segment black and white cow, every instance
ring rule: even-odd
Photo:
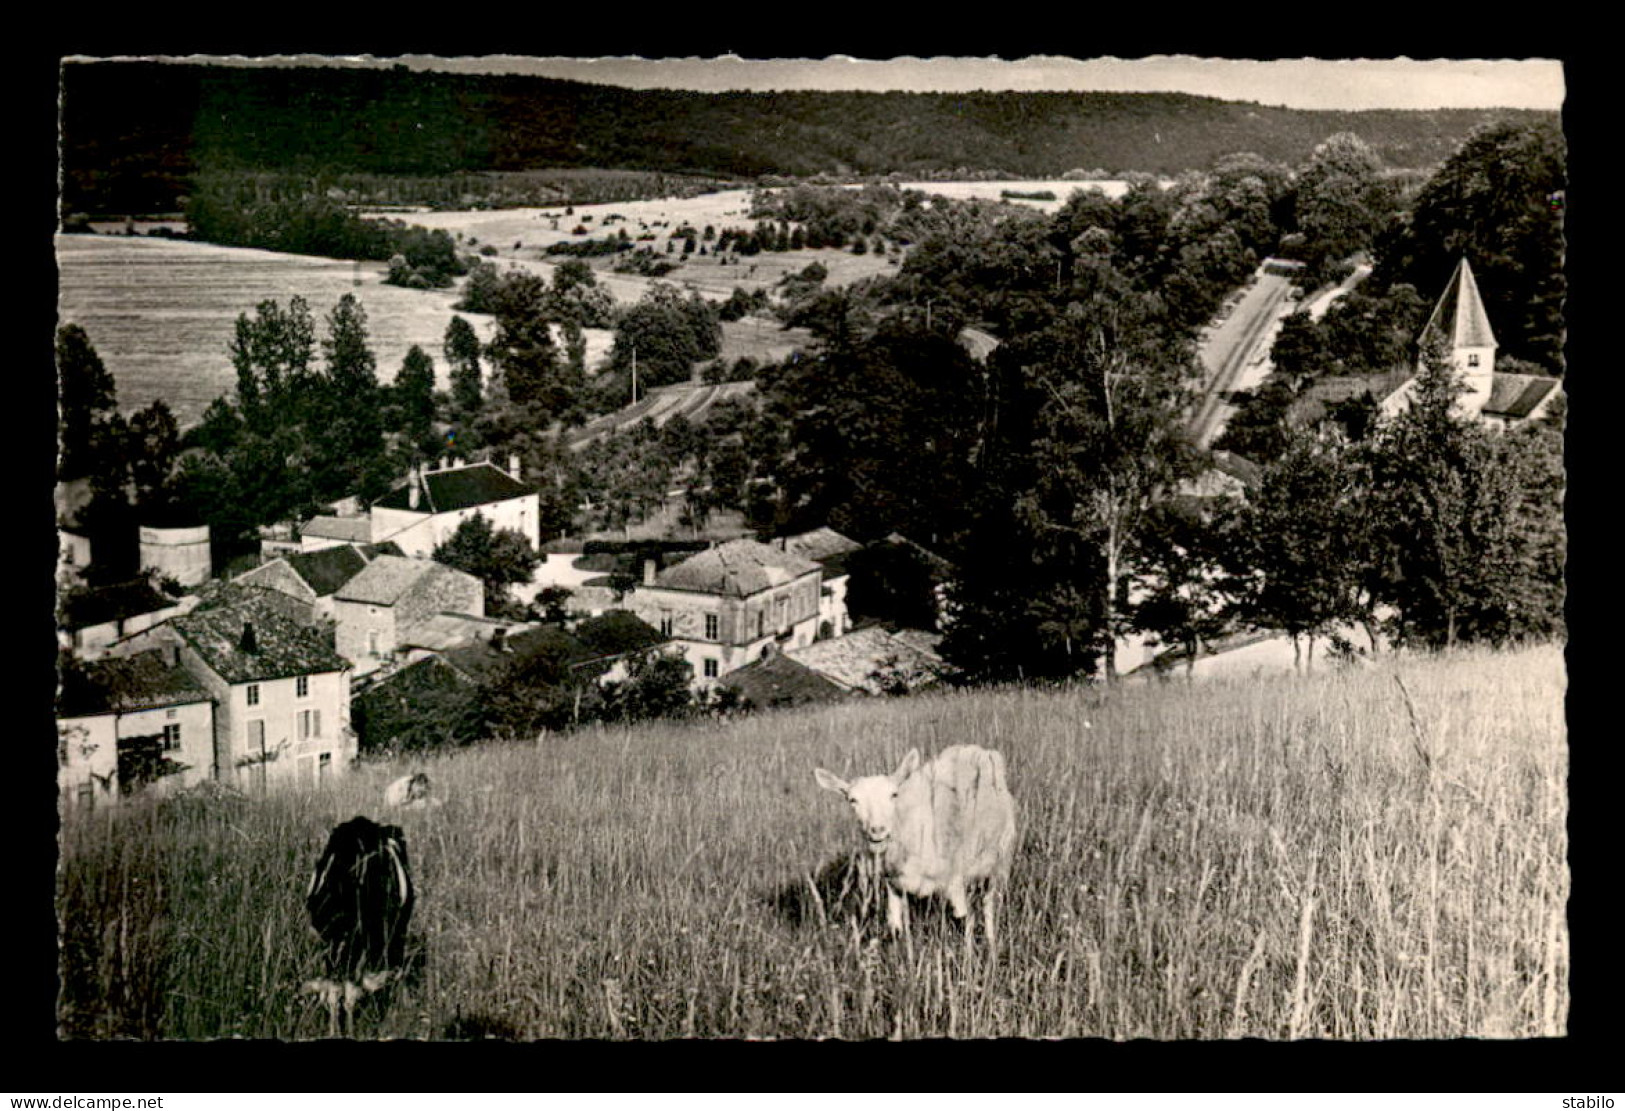
[[[362,815],[335,827],[314,870],[305,901],[312,925],[326,946],[327,980],[312,981],[305,986],[325,999],[330,1011],[330,1031],[337,1034],[339,1004],[341,999],[347,1020],[356,1001],[396,979],[405,965],[405,941],[415,899],[404,835],[398,826],[379,825]]]

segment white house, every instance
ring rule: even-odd
[[[407,482],[371,504],[370,542],[394,541],[407,556],[430,556],[436,547],[448,540],[460,525],[477,514],[485,517],[496,530],[513,530],[524,536],[534,550],[540,547],[539,495],[520,481],[518,457],[511,457],[507,472],[489,462],[445,466],[440,469],[418,469]]]
[[[76,680],[65,680],[57,716],[60,795],[65,806],[83,806],[114,800],[132,786],[118,782],[119,752],[124,750],[154,775],[150,789],[164,791],[192,786],[212,776],[214,767],[213,701],[209,693],[179,666],[178,653],[171,649],[147,651],[88,664]]]
[[[291,618],[263,600],[246,593],[223,606],[199,609],[129,638],[118,646],[121,656],[163,646],[174,651],[181,667],[208,692],[214,702],[213,776],[235,786],[316,785],[347,770],[357,751],[350,725],[350,664],[335,652],[322,633]]]

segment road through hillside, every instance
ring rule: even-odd
[[[1204,378],[1200,398],[1193,411],[1191,431],[1198,445],[1206,448],[1216,436],[1233,408],[1225,399],[1251,360],[1256,357],[1291,288],[1291,282],[1285,277],[1260,271],[1226,320],[1210,332],[1200,349]]]

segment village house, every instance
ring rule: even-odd
[[[298,603],[298,611],[307,624],[335,620],[335,593],[366,567],[371,560],[382,554],[400,555],[399,549],[392,544],[378,545],[342,544],[310,551],[292,553],[272,559],[232,580],[236,585],[261,587],[284,594]]]
[[[101,660],[65,674],[57,709],[59,792],[64,807],[87,807],[114,801],[139,785],[119,782],[120,752],[125,754],[124,766],[151,780],[153,788],[164,791],[192,786],[212,775],[214,763],[213,699],[201,684],[180,668],[175,650],[147,650],[129,657]]]
[[[391,659],[408,640],[414,627],[441,612],[480,617],[484,616],[484,586],[478,578],[429,559],[380,555],[332,594],[336,627],[334,645],[339,654],[354,665],[357,675],[369,673]]]
[[[1497,344],[1468,260],[1462,258],[1423,329],[1418,341],[1423,350],[1436,340],[1443,343],[1454,371],[1460,376],[1467,388],[1456,402],[1456,413],[1502,429],[1544,416],[1561,392],[1560,380],[1546,376],[1495,372],[1494,367]],[[1417,379],[1410,377],[1378,404],[1382,417],[1390,418],[1410,406]]]
[[[371,543],[372,537],[372,521],[369,515],[346,516],[317,515],[298,529],[298,547],[300,551],[310,552],[343,545]]]
[[[518,456],[511,456],[507,472],[488,461],[464,465],[453,460],[437,469],[418,468],[406,483],[371,504],[369,542],[394,541],[407,556],[428,556],[455,533],[459,526],[477,514],[485,517],[496,530],[512,530],[524,536],[534,550],[540,547],[539,495],[520,481]]]
[[[314,785],[343,772],[355,756],[355,741],[349,727],[350,664],[335,652],[321,633],[291,618],[251,592],[244,591],[229,604],[200,608],[121,641],[116,650],[124,658],[155,647],[166,651],[214,700],[214,731],[211,769],[214,779],[236,786]]]
[[[654,560],[645,562],[643,583],[627,594],[622,604],[676,644],[694,669],[696,687],[708,690],[721,677],[769,653],[811,645],[818,637],[823,570],[820,565],[771,545],[744,539],[722,543],[657,572]]]

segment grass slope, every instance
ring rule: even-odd
[[[1564,1034],[1568,1008],[1564,665],[1557,647],[1398,661],[1255,684],[953,693],[703,724],[598,732],[468,750],[427,766],[448,801],[441,810],[401,815],[420,892],[413,941],[420,969],[386,1007],[361,1019],[361,1036],[551,1038],[1052,1036],[1348,1039],[1551,1036]],[[64,1035],[77,1038],[321,1037],[326,1014],[296,987],[319,963],[301,903],[309,871],[332,824],[361,812],[380,818],[380,787],[406,765],[361,767],[330,789],[239,804],[166,802],[65,824],[60,877]],[[931,753],[961,741],[1004,750],[1024,829],[996,960],[962,951],[958,928],[931,904],[917,919],[913,948],[881,939],[844,880],[856,836],[845,807],[812,782],[819,764],[844,775],[890,769],[911,745]]]

